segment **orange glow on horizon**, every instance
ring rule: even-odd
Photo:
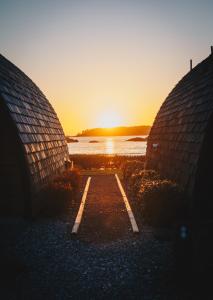
[[[123,121],[121,117],[117,112],[108,110],[101,114],[99,118],[98,119],[97,123],[97,127],[106,128],[111,128],[119,126],[121,126],[122,122]]]
[[[212,39],[212,29],[213,25],[212,10],[213,2],[207,1],[209,5],[203,5],[203,1],[197,1],[193,6],[193,11],[189,21],[188,14],[191,10],[190,1],[174,1],[168,5],[167,1],[41,1],[4,1],[0,11],[0,20],[2,32],[1,39],[1,53],[13,62],[31,78],[45,94],[55,110],[64,129],[65,135],[74,135],[88,128],[124,126],[151,125],[161,105],[174,86],[189,70],[189,58],[193,58],[194,65],[209,55],[209,43]]]

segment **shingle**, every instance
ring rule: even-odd
[[[39,89],[24,73],[2,56],[0,54],[0,96],[5,103],[11,116],[11,120],[16,125],[20,141],[23,145],[24,152],[26,153],[26,158],[29,164],[28,168],[35,186],[33,187],[37,190],[46,182],[52,178],[54,174],[63,169],[64,165],[64,159],[68,159],[68,151],[62,127],[61,126],[56,114],[51,105]]]
[[[151,167],[159,170],[162,174],[166,174],[170,178],[176,178],[182,186],[188,186],[188,192],[192,193],[192,182],[195,182],[196,171],[199,158],[201,151],[206,129],[211,116],[213,115],[213,55],[210,55],[207,59],[202,62],[190,72],[184,76],[170,93],[161,107],[156,117],[148,139],[147,148],[147,168]],[[154,143],[159,143],[159,151],[154,152],[151,146]],[[171,169],[171,165],[177,165]]]

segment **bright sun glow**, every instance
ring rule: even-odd
[[[122,119],[116,112],[112,111],[108,111],[101,115],[101,116],[98,123],[100,127],[108,128],[117,127],[115,126],[120,126],[122,123]]]

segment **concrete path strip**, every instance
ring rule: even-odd
[[[84,191],[81,202],[79,210],[72,229],[72,233],[77,233],[81,222],[82,217],[85,204],[87,195],[88,192],[91,179],[91,177],[88,177],[86,185]]]
[[[139,228],[138,227],[134,216],[131,208],[127,197],[121,183],[119,178],[117,174],[115,174],[116,179],[118,184],[118,186],[122,195],[129,217],[132,227],[133,232],[139,233],[137,232],[139,232]]]

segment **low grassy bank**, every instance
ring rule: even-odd
[[[82,170],[82,169],[86,170],[97,169],[119,169],[128,161],[133,161],[137,159],[143,163],[144,163],[145,159],[145,155],[137,156],[133,156],[113,155],[109,155],[89,154],[77,154],[73,155],[70,155],[70,160],[74,162],[74,166]]]

